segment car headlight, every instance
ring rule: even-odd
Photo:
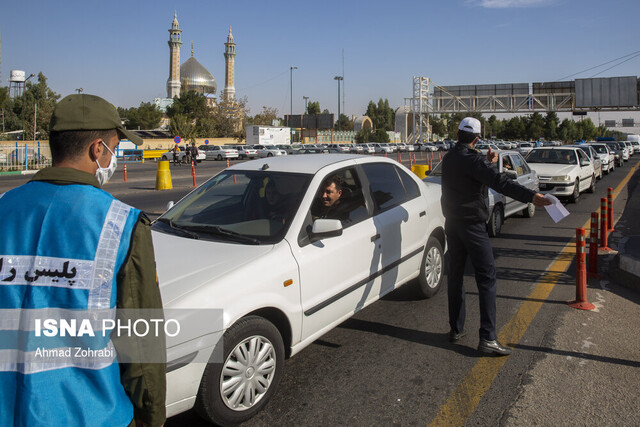
[[[551,177],[551,182],[570,182],[571,180],[570,176],[566,175],[562,175],[564,176],[557,176]]]

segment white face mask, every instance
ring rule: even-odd
[[[98,165],[98,169],[96,170],[95,175],[97,179],[101,186],[108,182],[113,175],[116,169],[117,165],[117,160],[115,155],[107,145],[102,140],[102,143],[112,155],[110,163],[107,168],[102,168],[96,158],[96,164]]]

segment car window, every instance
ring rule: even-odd
[[[342,227],[346,228],[363,220],[369,217],[361,184],[355,169],[350,167],[333,172],[325,177],[316,192],[316,197],[311,206],[310,212],[312,220],[321,219],[339,219],[342,223]],[[330,186],[332,191],[325,193],[325,189]],[[332,192],[340,186],[339,194]]]
[[[508,170],[515,170],[514,166],[510,158],[511,157],[507,155],[503,155],[505,156],[502,156],[502,172],[504,172]]]
[[[174,233],[185,230],[189,233],[196,233],[201,239],[228,240],[241,243],[275,243],[283,238],[295,214],[311,180],[312,175],[305,174],[261,171],[224,171],[208,181],[190,194],[159,218],[154,227],[160,231]]]
[[[513,162],[514,166],[514,167],[519,177],[520,176],[525,175],[530,173],[530,169],[524,160],[520,155],[514,155],[510,156]]]
[[[590,160],[586,153],[585,153],[581,150],[579,150],[577,151],[580,158],[581,163],[583,160],[590,161]]]
[[[369,163],[362,166],[369,182],[369,189],[374,200],[376,213],[390,209],[403,203],[408,199],[402,182],[394,165],[387,163]]]
[[[396,167],[397,172],[401,179],[404,186],[407,197],[407,200],[411,200],[419,196],[420,192],[417,184],[411,177],[408,172],[400,168]]]

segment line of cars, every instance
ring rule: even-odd
[[[582,192],[594,193],[597,180],[601,179],[604,173],[608,174],[635,153],[640,153],[640,144],[634,146],[631,142],[608,141],[559,146],[552,145],[533,147],[525,152],[512,150],[500,150],[496,144],[479,143],[475,146],[485,155],[489,147],[498,154],[497,169],[522,185],[544,194],[549,193],[572,202],[577,202]],[[488,201],[490,216],[487,222],[487,228],[490,236],[494,237],[498,235],[506,218],[518,213],[526,217],[533,217],[536,208],[530,203],[524,204],[489,189]],[[441,179],[441,164],[437,164],[424,181],[440,183]],[[614,156],[617,151],[619,156]]]

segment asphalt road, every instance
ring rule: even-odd
[[[503,342],[516,349],[482,386],[468,379],[483,359],[476,351],[479,317],[477,291],[471,270],[467,270],[465,278],[468,335],[455,346],[447,342],[448,330],[446,288],[430,300],[419,300],[413,287],[408,285],[392,293],[345,322],[285,363],[285,370],[278,391],[267,407],[245,425],[354,425],[427,424],[440,415],[442,408],[461,385],[468,388],[466,397],[453,402],[454,407],[469,409],[463,423],[467,425],[497,425],[505,422],[505,418],[522,391],[522,385],[531,381],[531,368],[545,356],[567,310],[566,302],[575,298],[575,269],[571,252],[560,253],[575,235],[575,228],[583,226],[600,206],[600,197],[606,197],[607,187],[615,187],[640,160],[638,155],[598,182],[595,195],[583,193],[576,204],[566,204],[571,215],[555,225],[544,210],[538,209],[534,218],[511,217],[507,219],[499,237],[492,239],[498,276],[497,329],[501,331],[525,304],[538,304],[532,321],[515,325],[523,332],[517,342]],[[123,201],[143,210],[154,217],[161,213],[169,200],[178,200],[193,188],[189,167],[171,167],[174,190],[155,191],[155,163],[128,164],[128,182],[124,184],[121,166],[105,189]],[[532,296],[543,276],[559,260],[569,265],[567,271],[554,271],[546,275],[548,296],[537,298]],[[191,411],[168,419],[166,426],[206,425]],[[197,169],[196,178],[199,184],[225,165],[221,162],[206,161]],[[29,177],[0,176],[0,192],[25,182]],[[624,204],[620,203],[613,209],[618,216]]]

